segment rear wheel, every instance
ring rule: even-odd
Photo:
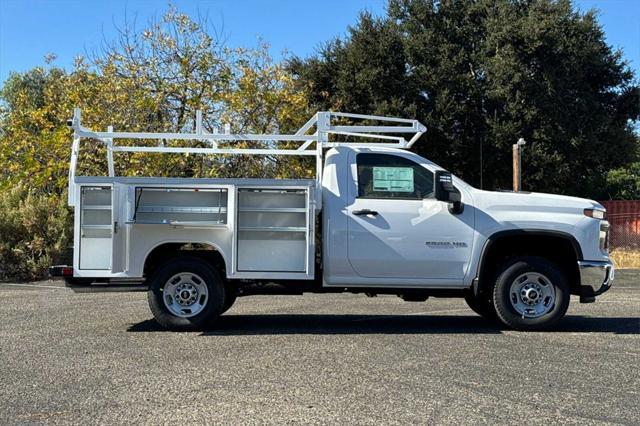
[[[223,306],[221,313],[222,314],[226,312],[232,307],[235,302],[237,298],[237,293],[234,288],[230,287],[231,286],[226,286],[225,289],[225,298]]]
[[[156,320],[165,328],[173,330],[190,330],[200,328],[216,319],[222,311],[224,300],[224,284],[218,273],[206,262],[201,259],[192,257],[180,257],[169,261],[152,275],[148,295],[149,306]]]
[[[514,329],[529,330],[549,328],[563,318],[568,308],[570,296],[570,290],[566,279],[563,273],[557,265],[543,258],[533,257],[522,257],[524,258],[513,259],[504,266],[503,271],[497,278],[493,294],[493,302],[499,319],[506,325]]]

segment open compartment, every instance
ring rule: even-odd
[[[148,188],[140,187],[135,189],[135,206],[133,218],[133,223],[140,224],[168,224],[175,225],[212,226],[225,225],[227,221],[228,190],[223,188],[205,189],[177,188]]]

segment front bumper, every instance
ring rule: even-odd
[[[578,261],[578,265],[579,269],[581,286],[581,292],[580,296],[586,298],[594,298],[608,290],[611,286],[614,280],[615,270],[612,261]]]

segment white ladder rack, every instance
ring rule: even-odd
[[[271,155],[316,156],[316,179],[319,185],[322,177],[322,167],[323,149],[341,146],[370,146],[409,149],[420,137],[426,131],[426,127],[417,120],[391,117],[335,112],[318,112],[294,134],[233,134],[228,132],[229,126],[225,126],[225,133],[208,133],[203,130],[201,110],[196,112],[194,133],[117,132],[113,132],[113,126],[108,126],[106,133],[94,131],[83,126],[81,122],[81,110],[75,107],[73,117],[67,124],[74,131],[69,173],[69,205],[75,205],[75,179],[80,145],[82,138],[102,141],[107,149],[108,176],[115,177],[113,152],[139,152],[226,155]],[[292,149],[264,148],[233,148],[231,143],[239,141],[288,142],[299,142],[299,147]],[[188,140],[209,142],[210,147],[168,147],[163,145],[166,140]],[[119,139],[158,140],[158,146],[117,145],[113,142]],[[336,119],[363,120],[380,123],[380,125],[352,125],[334,124]],[[336,135],[362,139],[362,142],[351,142],[329,141],[329,135]],[[389,135],[387,134],[413,134],[409,141],[401,136]]]

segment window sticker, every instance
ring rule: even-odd
[[[412,167],[373,167],[373,191],[394,192],[414,192],[414,179],[413,175],[414,171]]]

